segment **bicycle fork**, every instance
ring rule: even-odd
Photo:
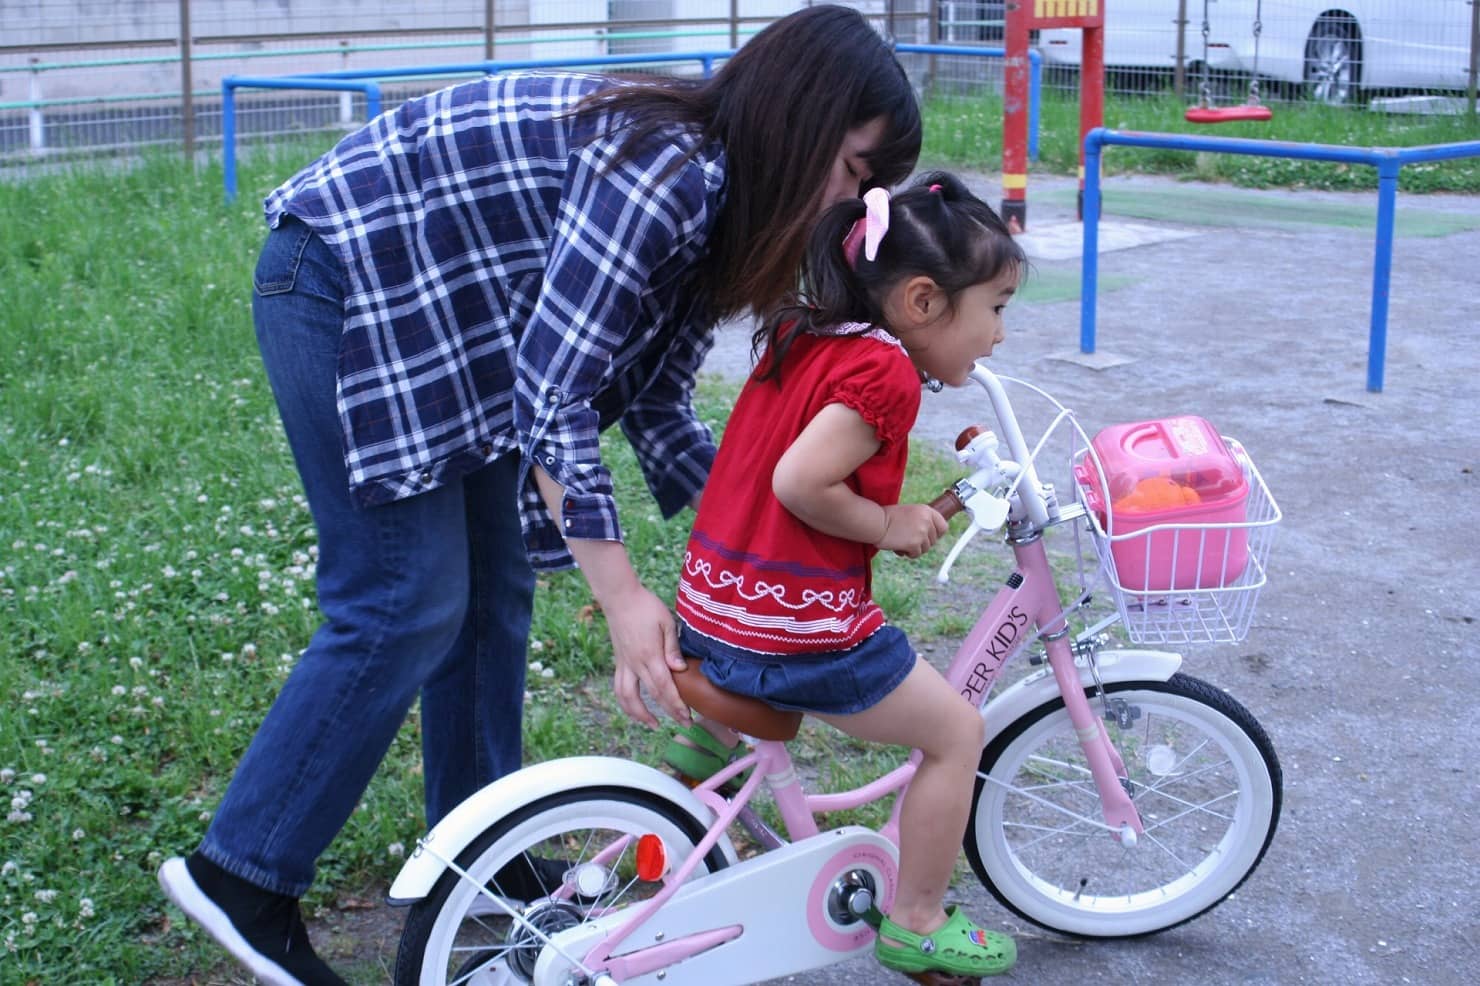
[[[1055,677],[1069,717],[1090,768],[1101,803],[1105,824],[1125,846],[1134,847],[1144,827],[1127,788],[1128,773],[1119,752],[1111,741],[1102,718],[1095,714],[1076,667],[1066,628],[1060,628],[1058,633],[1045,641],[1049,665]]]
[[[1011,540],[1016,560],[1023,575],[1018,584],[1022,599],[1040,630],[1048,661],[1079,743],[1089,765],[1100,800],[1105,825],[1113,835],[1128,847],[1133,847],[1145,829],[1129,794],[1128,773],[1122,758],[1110,739],[1102,719],[1095,714],[1075,663],[1065,612],[1061,609],[1041,533],[1035,532],[1027,536]]]

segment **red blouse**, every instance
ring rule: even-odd
[[[691,629],[736,647],[771,655],[843,650],[858,644],[885,623],[884,615],[871,596],[871,561],[875,546],[827,535],[806,525],[779,502],[772,491],[772,474],[782,455],[823,407],[836,403],[852,408],[873,426],[881,447],[846,480],[855,492],[883,505],[897,504],[906,466],[909,432],[917,417],[921,394],[920,376],[900,344],[881,329],[854,324],[839,326],[838,332],[868,331],[863,335],[799,334],[787,352],[780,382],[748,380],[730,416],[693,528],[678,589],[677,612]]]

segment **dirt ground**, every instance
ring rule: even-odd
[[[1188,926],[1136,941],[1087,944],[1024,927],[977,886],[962,882],[953,891],[982,923],[1019,934],[1020,964],[1003,981],[1238,984],[1469,984],[1480,967],[1480,797],[1473,776],[1480,749],[1480,712],[1463,677],[1480,654],[1480,533],[1476,419],[1480,398],[1480,198],[1400,197],[1385,390],[1375,395],[1364,390],[1373,249],[1372,227],[1333,219],[1373,211],[1372,194],[1245,192],[1140,177],[1109,182],[1105,218],[1153,230],[1139,245],[1102,254],[1099,352],[1090,365],[1078,358],[1078,259],[1035,259],[1040,295],[1014,303],[994,368],[1045,388],[1076,409],[1087,428],[1174,413],[1198,413],[1246,445],[1286,514],[1254,627],[1244,644],[1192,647],[1183,670],[1226,688],[1262,720],[1284,768],[1284,809],[1276,837],[1261,867],[1235,897]],[[386,982],[399,928],[399,912],[372,906],[315,922],[315,940],[359,982]],[[979,394],[966,390],[927,395],[915,438],[946,447],[962,426],[989,416]],[[1029,194],[1031,236],[1073,220],[1073,183],[1035,176]],[[866,959],[784,980],[802,986],[903,982]],[[725,330],[707,369],[737,379],[745,370],[745,332]],[[1116,215],[1117,196],[1125,202],[1180,202],[1181,214],[1148,219]],[[187,980],[201,984],[246,982],[223,970]],[[1001,197],[996,177],[973,179],[990,202]]]

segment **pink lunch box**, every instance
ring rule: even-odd
[[[1086,455],[1074,469],[1089,509],[1095,512],[1108,535],[1120,587],[1134,591],[1219,589],[1235,583],[1247,565],[1247,528],[1178,527],[1137,534],[1160,525],[1243,524],[1247,518],[1248,481],[1217,430],[1199,416],[1178,416],[1106,427],[1091,442],[1102,464],[1109,491],[1109,514],[1094,462]]]

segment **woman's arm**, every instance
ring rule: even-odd
[[[659,706],[679,723],[690,722],[689,710],[677,692],[670,671],[682,671],[687,665],[678,649],[676,625],[668,606],[640,582],[622,542],[571,538],[566,542],[606,619],[614,650],[614,684],[619,704],[629,716],[653,728],[659,723],[641,699],[639,686],[645,686]],[[532,470],[541,494],[552,515],[560,522],[564,489],[537,465]]]
[[[818,413],[781,457],[772,475],[772,491],[784,506],[807,525],[826,534],[875,546],[914,558],[924,553],[946,532],[947,522],[938,512],[924,504],[881,505],[854,492],[846,481],[881,446],[873,426],[854,410],[842,404],[829,404]]]

